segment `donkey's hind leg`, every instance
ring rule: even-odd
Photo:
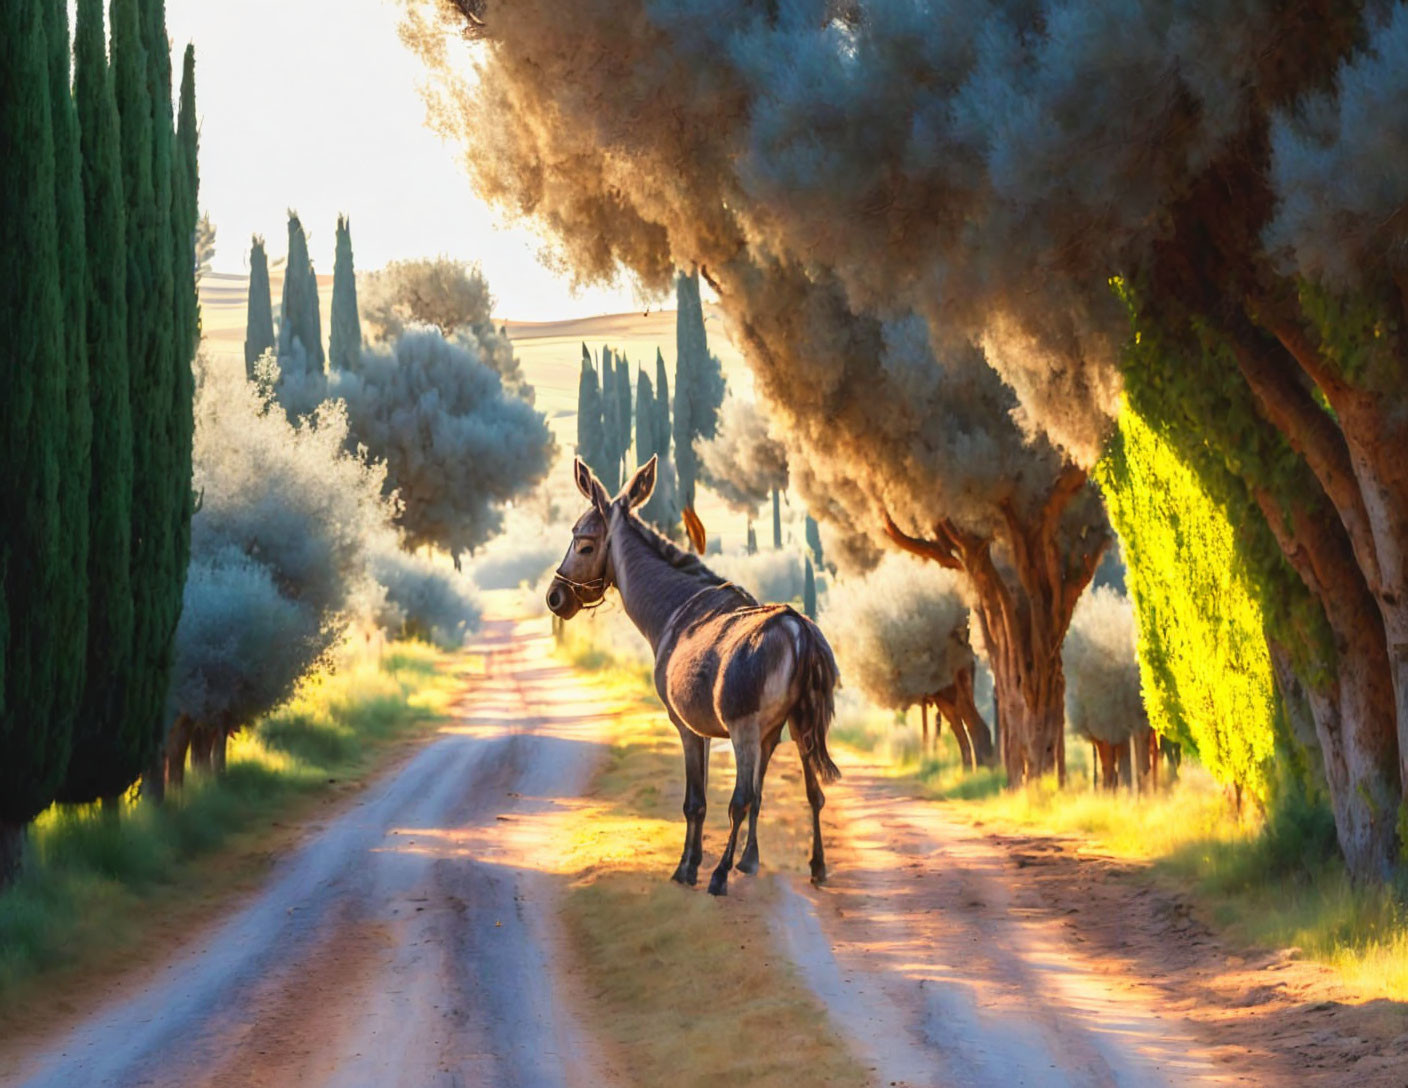
[[[759,728],[755,719],[735,726],[731,724],[729,730],[735,753],[736,769],[735,787],[729,805],[730,832],[726,848],[711,878],[708,890],[711,895],[727,895],[727,882],[729,871],[733,866],[738,837],[744,819],[752,808],[757,768],[760,756]]]
[[[779,742],[783,723],[779,723],[776,728],[762,739],[759,760],[755,777],[753,797],[749,812],[748,836],[742,857],[737,866],[737,870],[747,875],[754,875],[759,867],[759,849],[757,835],[757,827],[762,801],[763,785],[770,760],[774,750]]]
[[[813,846],[810,860],[811,880],[813,884],[824,884],[828,876],[822,840],[820,815],[825,803],[825,797],[817,776],[799,740],[798,747],[803,767],[806,792],[812,815],[813,833]]]
[[[683,811],[686,822],[685,841],[680,861],[672,879],[679,883],[693,885],[697,882],[698,868],[702,859],[702,831],[707,805],[707,789],[709,741],[686,728],[678,726],[684,750],[686,777]]]

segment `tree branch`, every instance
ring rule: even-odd
[[[1332,418],[1268,351],[1248,320],[1228,328],[1235,360],[1268,422],[1283,434],[1294,450],[1304,458],[1345,527],[1356,556],[1370,584],[1379,585],[1381,577],[1369,518],[1343,433]]]
[[[1288,304],[1283,290],[1274,295],[1265,293],[1249,295],[1244,301],[1244,308],[1251,320],[1271,333],[1311,380],[1317,384],[1333,404],[1338,394],[1348,390],[1349,386],[1330,364],[1301,323],[1299,309]]]
[[[900,548],[923,559],[936,562],[947,569],[963,571],[963,566],[951,545],[931,540],[927,540],[909,535],[899,528],[887,510],[882,507],[882,526],[887,537]]]

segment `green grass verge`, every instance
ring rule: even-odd
[[[199,866],[223,849],[264,833],[300,800],[369,775],[388,743],[441,717],[461,680],[449,657],[420,644],[402,643],[389,648],[379,659],[372,655],[342,662],[336,670],[310,678],[286,706],[230,740],[226,775],[214,780],[187,772],[185,789],[171,792],[165,805],[155,807],[129,796],[115,813],[96,806],[53,806],[31,825],[25,866],[16,882],[0,896],[0,1007],[46,972],[110,954],[115,944],[137,940],[173,894],[199,898],[210,890],[200,885]]]

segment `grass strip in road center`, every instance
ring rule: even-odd
[[[704,862],[699,887],[684,888],[669,881],[683,841],[683,763],[677,734],[652,696],[645,697],[633,670],[599,673],[594,682],[613,685],[621,698],[610,756],[590,786],[589,805],[575,821],[569,864],[575,874],[562,899],[562,916],[574,953],[586,1019],[611,1056],[615,1070],[629,1084],[685,1086],[732,1083],[768,1088],[865,1085],[869,1080],[785,955],[774,947],[768,921],[778,890],[768,873],[805,874],[810,844],[810,822],[795,749],[789,742],[778,749],[768,777],[759,833],[763,866],[758,878],[732,874],[729,897],[717,900],[703,891],[726,834],[727,799],[733,784],[732,757],[726,745],[716,745],[712,754]]]

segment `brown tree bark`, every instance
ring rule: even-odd
[[[1116,760],[1115,746],[1109,742],[1094,739],[1091,744],[1095,751],[1098,762],[1100,784],[1103,789],[1112,791],[1117,787],[1118,779]]]
[[[1118,768],[1118,785],[1132,791],[1134,787],[1132,768],[1132,742],[1129,737],[1113,747]]]
[[[955,688],[955,702],[959,713],[968,730],[977,766],[990,767],[995,766],[996,754],[991,733],[976,705],[974,693],[974,673],[971,667],[960,671],[956,679]]]
[[[25,840],[25,826],[0,821],[0,892],[8,887],[18,875],[23,859]]]
[[[192,771],[208,776],[213,773],[213,751],[215,740],[215,728],[205,723],[197,723],[190,728],[190,763]]]
[[[1345,530],[1333,513],[1318,509],[1313,496],[1286,517],[1270,495],[1254,494],[1289,562],[1323,607],[1334,638],[1336,663],[1329,682],[1304,686],[1320,747],[1341,849],[1353,878],[1380,881],[1390,875],[1397,856],[1396,820],[1403,793],[1394,695],[1382,626],[1362,574],[1345,539]]]
[[[1238,363],[1266,418],[1305,460],[1339,517],[1383,627],[1388,673],[1393,690],[1401,791],[1408,795],[1408,454],[1408,413],[1404,407],[1403,373],[1391,375],[1386,389],[1356,386],[1338,372],[1287,303],[1266,295],[1248,301],[1248,310],[1275,338],[1282,350],[1255,350],[1247,333],[1239,338]],[[1324,411],[1310,393],[1310,382],[1323,396],[1334,414]]]
[[[1408,423],[1403,411],[1404,368],[1400,356],[1388,358],[1380,373],[1360,369],[1352,382],[1322,347],[1301,305],[1299,287],[1271,265],[1262,249],[1262,228],[1276,209],[1268,168],[1271,156],[1268,103],[1288,100],[1262,93],[1238,138],[1194,180],[1170,214],[1170,228],[1151,251],[1150,281],[1159,307],[1172,300],[1176,326],[1211,328],[1224,336],[1262,422],[1292,446],[1314,482],[1289,510],[1268,495],[1255,496],[1286,558],[1327,614],[1336,648],[1323,673],[1300,678],[1320,745],[1342,852],[1355,879],[1381,880],[1391,871],[1398,853],[1393,823],[1408,786],[1408,603],[1404,553],[1408,540]],[[1345,51],[1354,45],[1358,15],[1343,20],[1312,18],[1267,53],[1268,73],[1283,79],[1331,79],[1334,41]],[[1317,57],[1330,66],[1314,75],[1285,59],[1313,26]],[[1385,335],[1394,336],[1408,314],[1408,293],[1398,279],[1399,299]]]
[[[1132,738],[1134,754],[1134,783],[1140,795],[1148,795],[1158,788],[1158,738],[1152,729],[1136,730]]]
[[[972,770],[976,768],[973,748],[966,727],[956,703],[956,691],[951,685],[930,697],[939,715],[948,722],[959,748],[961,761],[965,770]],[[938,731],[936,720],[936,740]]]
[[[180,714],[173,724],[165,743],[166,782],[171,788],[179,789],[183,787],[186,762],[194,724],[189,717]]]
[[[900,529],[886,511],[882,518],[885,532],[894,543],[911,553],[964,573],[974,591],[977,615],[983,631],[1004,731],[1004,760],[1011,788],[1053,771],[1064,781],[1064,678],[1060,650],[1077,599],[1088,584],[1109,540],[1108,533],[1092,533],[1079,554],[1063,555],[1059,535],[1061,517],[1087,483],[1086,471],[1068,465],[1055,481],[1042,509],[1026,523],[1010,505],[1005,506],[1003,539],[1011,564],[1005,573],[993,559],[994,539],[961,529],[945,518],[934,523],[932,539],[913,536]]]

